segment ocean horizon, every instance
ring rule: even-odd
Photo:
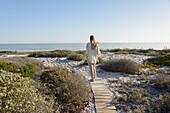
[[[38,51],[43,51],[60,50],[85,50],[86,44],[87,43],[21,43],[19,44],[0,44],[0,51],[16,51],[21,52]],[[170,49],[170,42],[129,42],[123,43],[123,42],[121,43],[100,43],[100,49],[104,50],[107,49],[113,49],[117,48],[124,49],[154,49],[159,50],[166,49]]]

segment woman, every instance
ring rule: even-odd
[[[92,34],[90,37],[90,42],[86,44],[86,53],[87,61],[89,66],[91,77],[91,81],[94,81],[96,77],[96,64],[98,59],[98,55],[100,54],[99,44],[98,41],[97,43],[95,38]]]

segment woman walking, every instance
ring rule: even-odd
[[[91,81],[94,81],[96,77],[96,65],[98,58],[98,57],[100,54],[101,53],[99,47],[99,43],[95,41],[97,40],[95,38],[92,34],[90,37],[90,42],[86,44],[86,53],[87,61],[89,66],[91,77]]]

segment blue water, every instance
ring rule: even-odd
[[[45,44],[0,44],[0,51],[21,51],[19,52],[28,51],[45,51],[61,49],[62,51],[63,49],[70,50],[85,50],[85,48],[86,44],[84,43],[47,43]],[[123,49],[127,48],[132,49],[155,49],[159,50],[164,49],[170,49],[170,42],[166,42],[168,43],[100,43],[100,48],[103,49],[110,49],[119,48]]]

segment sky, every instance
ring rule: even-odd
[[[110,42],[108,43],[117,42],[170,42],[170,0],[0,0],[0,44],[11,43],[85,43],[89,41],[89,37],[91,34],[95,35],[98,42]]]

